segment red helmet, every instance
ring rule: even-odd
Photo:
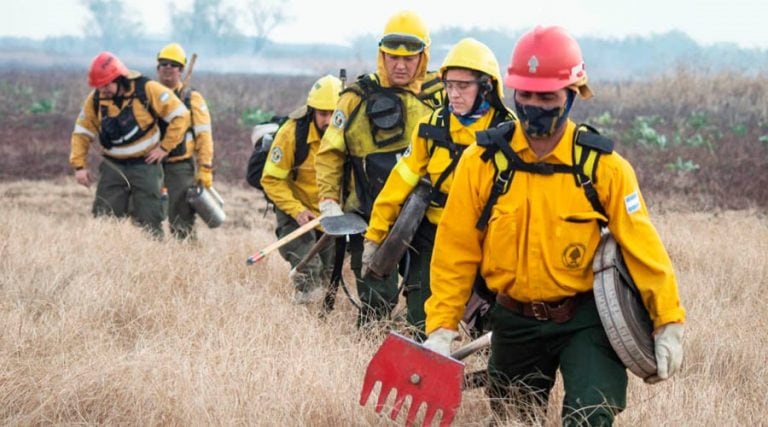
[[[556,26],[544,27],[538,26],[522,35],[514,49],[504,82],[505,86],[513,89],[534,92],[549,92],[561,89],[578,82],[587,77],[580,47],[576,41],[564,28]]]
[[[105,51],[97,55],[93,60],[89,69],[88,78],[88,83],[90,87],[97,88],[103,86],[111,82],[119,76],[127,76],[130,72],[120,59],[113,54]]]

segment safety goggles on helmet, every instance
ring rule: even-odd
[[[179,63],[174,61],[160,60],[158,63],[158,68],[165,67],[182,68],[182,64]]]
[[[379,43],[379,47],[385,51],[389,51],[389,53],[393,53],[402,49],[411,54],[416,54],[422,52],[426,46],[423,40],[415,36],[404,34],[390,34],[383,36]]]

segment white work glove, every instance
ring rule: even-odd
[[[450,347],[453,340],[459,336],[458,332],[444,328],[439,328],[429,334],[427,340],[422,345],[423,347],[438,353],[446,357],[450,357]]]
[[[654,344],[657,369],[657,374],[650,377],[645,380],[648,383],[653,384],[667,379],[671,377],[680,369],[683,359],[683,345],[684,325],[680,323],[669,323],[660,327],[654,334]]]
[[[327,217],[340,216],[344,214],[341,208],[337,202],[331,199],[325,199],[319,202],[319,208],[322,216]]]
[[[364,240],[362,259],[362,269],[361,274],[364,278],[368,271],[369,265],[373,257],[378,249],[380,245],[379,244],[367,239]]]

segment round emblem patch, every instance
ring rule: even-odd
[[[281,147],[273,147],[270,158],[271,161],[276,164],[279,163],[282,158],[282,152],[280,148]]]
[[[340,129],[344,127],[346,120],[346,118],[344,114],[341,110],[336,110],[333,116],[332,120],[333,126]]]
[[[564,266],[569,269],[574,269],[580,267],[584,258],[585,252],[585,245],[578,243],[572,243],[567,246],[563,252],[562,257],[562,261]]]

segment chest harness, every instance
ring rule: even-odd
[[[508,141],[512,139],[515,127],[515,122],[507,121],[496,127],[477,133],[477,144],[485,148],[485,152],[480,157],[485,161],[493,161],[495,167],[494,182],[489,197],[475,226],[479,230],[485,230],[492,210],[499,197],[507,192],[514,177],[515,172],[519,171],[543,175],[551,175],[557,173],[573,174],[576,186],[583,188],[585,194],[593,209],[607,218],[605,210],[600,201],[594,185],[599,158],[603,154],[609,154],[613,151],[614,143],[609,139],[601,135],[593,128],[584,124],[578,126],[574,139],[573,150],[573,165],[555,164],[542,162],[534,163],[524,162],[511,147]],[[500,151],[506,161],[506,166],[501,165],[497,155]],[[606,222],[598,219],[598,223],[601,228],[607,226]]]
[[[361,75],[356,82],[341,93],[352,92],[361,97],[361,101],[350,113],[348,123],[352,123],[363,106],[369,124],[371,139],[377,150],[363,157],[349,155],[349,162],[345,167],[344,178],[349,177],[349,167],[355,181],[355,191],[360,204],[361,213],[365,216],[369,216],[374,201],[383,187],[400,154],[407,148],[407,144],[400,149],[388,151],[379,151],[393,144],[404,141],[407,113],[401,96],[412,96],[433,111],[443,101],[443,88],[437,73],[430,73],[427,80],[422,84],[421,93],[415,94],[399,87],[382,87],[376,74]],[[348,191],[348,185],[345,181],[342,186],[345,197]]]
[[[114,98],[115,104],[121,109],[119,114],[113,118],[108,115],[108,105],[100,105],[99,91],[95,89],[92,97],[93,108],[100,120],[99,142],[102,146],[107,149],[132,143],[140,139],[149,132],[158,121],[158,117],[151,105],[146,95],[145,86],[149,79],[143,76],[133,79],[134,85],[134,90],[132,94],[126,97],[120,96]],[[147,127],[141,129],[135,117],[132,106],[132,99],[138,99],[144,109],[151,113],[153,120]],[[125,100],[129,103],[124,104]]]
[[[469,145],[457,144],[452,140],[450,129],[450,113],[446,107],[442,107],[432,114],[428,123],[421,123],[418,132],[418,136],[429,141],[429,153],[430,159],[434,154],[435,150],[439,147],[449,151],[451,162],[442,172],[432,186],[430,194],[430,206],[439,207],[444,207],[447,200],[448,194],[442,191],[441,187],[444,182],[454,171],[463,152]],[[491,122],[489,127],[494,127],[506,120],[512,119],[508,115],[506,110],[497,109]]]

